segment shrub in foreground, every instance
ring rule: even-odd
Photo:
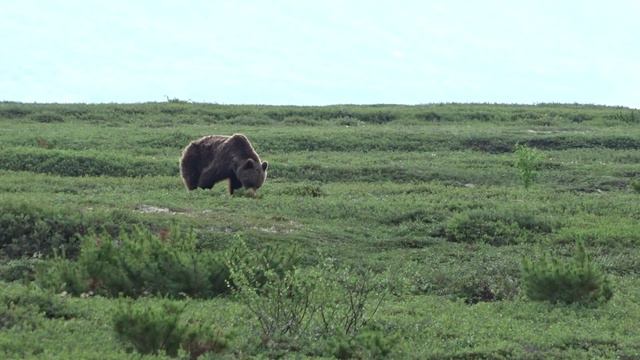
[[[78,312],[72,309],[62,298],[33,285],[26,286],[19,284],[15,284],[0,283],[0,304],[5,304],[8,308],[12,305],[34,309],[36,313],[40,313],[47,318],[61,318],[68,319],[77,316]]]
[[[393,281],[370,270],[340,267],[329,261],[313,267],[302,269],[294,266],[282,269],[274,269],[265,258],[264,253],[249,250],[243,242],[239,241],[234,252],[235,256],[229,258],[229,265],[236,295],[238,299],[256,319],[261,333],[262,345],[272,351],[285,348],[299,348],[302,344],[330,342],[334,338],[343,339],[335,346],[326,346],[322,349],[310,350],[318,355],[360,353],[379,347],[375,352],[386,353],[389,345],[367,336],[361,336],[364,330],[370,323],[384,299],[392,290]]]
[[[112,234],[117,234],[122,228],[129,229],[142,224],[142,220],[126,212],[115,210],[107,212],[98,211],[89,213],[80,212],[76,209],[64,208],[47,208],[30,202],[18,203],[8,201],[0,204],[0,254],[12,259],[40,255],[46,257],[58,252],[73,258],[78,254],[82,236],[99,229],[106,231]]]
[[[176,357],[180,349],[189,353],[191,360],[207,352],[221,352],[227,346],[225,337],[218,331],[195,324],[187,324],[180,320],[184,308],[169,302],[165,302],[159,305],[135,306],[130,303],[120,309],[113,317],[114,329],[119,339],[140,353],[145,354],[154,354],[165,353],[169,356]]]
[[[536,234],[552,232],[557,223],[548,218],[537,216],[525,210],[513,209],[476,209],[454,215],[446,224],[445,233],[449,241],[460,242],[484,242],[496,246],[520,243],[528,240]]]
[[[525,188],[529,188],[537,176],[537,170],[543,157],[542,156],[539,151],[526,145],[517,144],[515,147],[515,157],[516,155],[515,165],[519,172],[519,174]]]
[[[609,280],[601,270],[589,259],[583,244],[578,242],[574,256],[570,261],[564,261],[557,258],[552,258],[547,255],[540,262],[535,262],[525,259],[523,263],[523,283],[526,294],[531,300],[546,301],[553,303],[578,303],[588,305],[594,305],[607,302],[613,294]]]
[[[49,287],[67,291],[76,295],[87,292],[111,296],[123,295],[136,297],[147,294],[165,295],[171,297],[185,296],[204,298],[228,292],[229,271],[220,254],[199,249],[194,233],[173,229],[157,235],[148,230],[139,228],[130,233],[123,232],[115,238],[107,234],[87,236],[83,238],[81,251],[76,262],[60,258],[52,262],[51,266],[38,275],[39,281]]]
[[[52,294],[44,291],[34,286],[26,286],[19,284],[11,284],[0,282],[0,330],[9,328],[18,327],[32,329],[40,325],[44,318],[61,318],[68,319],[76,316],[78,312],[71,309],[63,299]]]

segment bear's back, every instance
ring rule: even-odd
[[[250,158],[259,163],[260,159],[249,141],[245,135],[241,134],[234,134],[226,139],[223,145],[224,152],[237,158],[245,160]]]
[[[220,135],[212,135],[206,136],[192,142],[192,144],[197,148],[198,156],[202,166],[205,167],[211,163],[215,158],[223,152],[223,146],[225,142],[229,137]]]

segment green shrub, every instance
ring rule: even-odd
[[[81,215],[73,215],[67,214],[62,211],[56,211],[26,204],[3,203],[0,207],[0,249],[4,255],[10,258],[18,258],[24,256],[31,256],[35,254],[50,255],[53,251],[65,249],[70,254],[77,250],[79,241],[78,235],[86,231]]]
[[[0,302],[0,330],[9,329],[9,328],[18,327],[29,329],[34,329],[41,323],[42,317],[37,308],[33,306],[18,306],[17,304]]]
[[[7,257],[12,259],[37,255],[48,256],[56,252],[72,258],[78,254],[80,245],[80,238],[92,231],[103,230],[113,234],[117,233],[121,228],[128,229],[142,222],[130,214],[117,210],[105,213],[98,212],[88,215],[72,209],[58,208],[46,208],[30,203],[21,203],[8,202],[0,204],[0,252]]]
[[[319,124],[319,121],[312,118],[300,116],[287,116],[282,119],[282,123],[284,124],[300,126],[314,126]]]
[[[536,216],[525,210],[513,209],[476,209],[454,215],[447,223],[445,227],[445,233],[448,240],[456,242],[483,242],[498,246],[518,243],[529,240],[537,234],[551,233],[557,224],[550,219]]]
[[[21,118],[26,116],[30,114],[34,111],[32,106],[26,106],[19,104],[15,105],[7,104],[0,103],[0,118],[13,119]]]
[[[397,343],[397,339],[393,337],[387,336],[378,331],[370,330],[366,330],[354,337],[337,335],[328,340],[328,351],[324,352],[332,355],[338,359],[387,359],[392,354],[393,350]]]
[[[634,124],[640,122],[640,111],[630,110],[631,111],[624,112],[620,112],[612,115],[611,117],[614,119],[630,124]]]
[[[268,256],[263,252],[250,251],[243,241],[238,241],[233,250],[233,255],[229,257],[229,268],[237,297],[257,319],[261,332],[261,338],[264,346],[275,346],[286,337],[297,337],[311,325],[317,279],[312,274],[305,274],[302,270],[295,267],[287,268],[274,268]]]
[[[254,126],[267,125],[271,125],[275,123],[273,119],[265,115],[261,114],[253,114],[251,115],[240,115],[236,117],[228,119],[224,122],[236,125]]]
[[[315,183],[303,183],[289,187],[283,191],[284,194],[303,197],[321,197],[326,195],[326,193],[320,185]]]
[[[18,281],[27,283],[35,280],[38,267],[43,265],[44,261],[38,258],[26,258],[22,259],[15,259],[0,263],[0,280],[9,282]]]
[[[79,152],[74,150],[61,150],[37,148],[12,148],[0,150],[0,163],[3,170],[26,171],[59,175],[64,176],[100,176],[133,177],[149,175],[154,176],[160,175],[173,176],[178,174],[178,168],[173,161],[160,160],[147,157],[136,157],[120,154],[109,154],[91,150]]]
[[[519,292],[520,269],[521,265],[519,261],[513,261],[511,256],[504,256],[502,251],[485,247],[481,249],[475,248],[472,255],[462,248],[459,253],[453,253],[441,254],[442,258],[430,257],[405,263],[400,276],[406,280],[408,289],[412,294],[426,294],[445,297],[454,300],[460,299],[469,304],[494,301],[509,300],[516,298]]]
[[[108,234],[84,236],[81,251],[76,262],[60,259],[40,275],[41,282],[77,295],[86,292],[91,292],[111,296],[123,295],[135,297],[149,293],[172,296],[210,297],[228,292],[229,271],[219,255],[210,251],[203,251],[197,248],[197,241],[193,233],[174,228],[158,237],[147,229],[138,228],[131,233],[124,231],[117,237],[113,237]]]
[[[0,282],[0,330],[15,327],[20,327],[31,329],[36,327],[46,318],[58,318],[69,319],[77,316],[79,313],[70,307],[62,298],[50,293],[44,291],[34,286],[26,286],[18,284],[9,284]]]
[[[365,111],[354,115],[354,117],[363,122],[367,123],[382,124],[387,123],[396,119],[398,114],[388,111]]]
[[[530,299],[540,301],[548,301],[552,303],[563,303],[598,304],[606,302],[612,297],[613,293],[609,280],[599,268],[588,257],[583,243],[577,243],[576,250],[573,259],[568,261],[546,256],[540,261],[535,263],[527,259],[523,260],[523,284],[527,295]]]
[[[8,306],[11,304],[18,306],[33,308],[36,312],[41,313],[47,318],[60,318],[69,319],[77,316],[78,312],[73,310],[64,300],[64,299],[49,292],[47,292],[33,285],[27,286],[16,284],[10,284],[0,283],[0,303],[4,304]]]
[[[169,356],[176,357],[181,348],[189,353],[191,359],[195,359],[206,352],[220,352],[225,349],[227,345],[225,337],[220,331],[198,324],[181,322],[181,318],[184,308],[169,302],[164,302],[158,305],[154,304],[146,306],[135,306],[130,302],[125,306],[121,307],[113,317],[114,329],[118,338],[123,342],[131,346],[138,352],[144,354],[156,354],[165,353]]]
[[[263,252],[250,251],[242,240],[235,244],[234,256],[230,257],[229,265],[236,295],[239,300],[256,319],[261,331],[260,337],[264,346],[275,349],[301,341],[308,342],[318,338],[327,339],[336,336],[354,338],[360,335],[364,327],[368,324],[391,289],[391,282],[387,277],[379,276],[366,268],[338,268],[331,260],[315,267],[304,269],[294,267],[282,269],[273,269]]]
[[[181,342],[186,332],[186,328],[178,323],[180,316],[184,309],[170,303],[164,303],[160,306],[140,307],[135,307],[130,304],[126,307],[119,310],[113,317],[114,329],[119,338],[124,342],[131,344],[136,351],[145,354],[157,354],[161,351],[172,357],[177,356]]]
[[[362,267],[346,267],[338,268],[331,262],[325,262],[320,269],[318,284],[320,288],[317,301],[317,308],[320,330],[325,334],[341,334],[352,337],[358,335],[373,317],[386,297],[398,283],[390,281],[388,276],[375,274],[372,270]]]
[[[539,168],[542,156],[537,150],[524,145],[517,144],[515,148],[515,157],[516,155],[515,165],[519,172],[519,174],[525,188],[529,188],[533,182],[537,175],[537,169]]]
[[[634,180],[636,181],[632,181],[630,184],[631,187],[635,192],[640,193],[640,180]]]
[[[41,112],[43,113],[38,113],[31,116],[31,118],[35,121],[41,122],[44,123],[63,122],[64,118],[59,114],[51,112]]]

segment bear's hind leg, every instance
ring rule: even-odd
[[[199,162],[199,158],[196,150],[195,150],[193,145],[190,145],[184,152],[180,162],[180,170],[181,176],[185,185],[188,190],[193,190],[198,187],[198,183],[200,178],[201,172],[198,162]]]

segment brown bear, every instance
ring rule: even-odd
[[[180,162],[181,174],[185,185],[188,190],[199,188],[211,189],[215,183],[225,179],[229,179],[229,193],[233,194],[235,190],[243,187],[253,193],[261,187],[266,178],[267,162],[262,162],[245,135],[235,134],[231,136],[224,136],[218,135],[206,136],[192,142],[183,150]]]

